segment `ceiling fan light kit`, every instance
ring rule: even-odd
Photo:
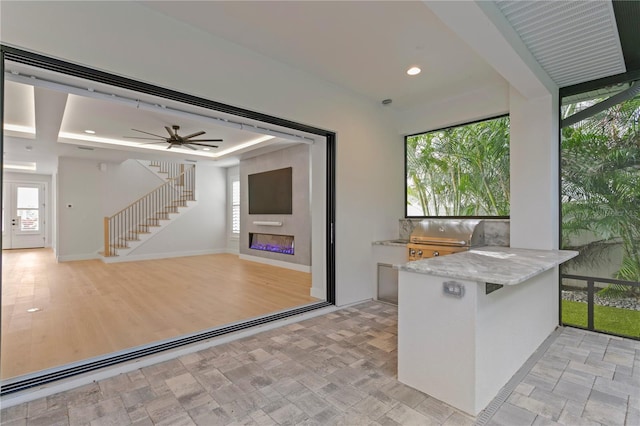
[[[147,144],[168,143],[169,145],[166,149],[170,149],[175,146],[188,148],[196,151],[198,146],[209,148],[218,148],[218,145],[212,145],[213,142],[222,142],[222,139],[193,139],[206,133],[205,131],[198,131],[188,135],[182,136],[178,134],[180,127],[179,125],[172,125],[171,127],[167,126],[164,127],[170,137],[166,137],[159,135],[136,129],[131,130],[153,136],[153,138],[149,137],[142,137],[126,136],[124,137],[129,139],[152,140],[157,142],[152,142],[140,143],[143,145]]]

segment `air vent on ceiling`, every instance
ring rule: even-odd
[[[81,146],[77,146],[78,149],[83,150],[93,151],[94,149],[93,147]]]

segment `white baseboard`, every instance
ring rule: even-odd
[[[92,253],[88,254],[69,255],[61,256],[56,256],[57,263],[58,262],[77,261],[82,260],[86,260],[99,259],[100,255],[96,253]]]
[[[310,291],[310,296],[313,297],[318,298],[316,299],[326,300],[326,290],[323,288],[312,287]]]
[[[239,257],[241,259],[270,265],[280,267],[297,271],[302,272],[311,273],[311,266],[307,265],[296,264],[282,261],[271,259],[242,254],[240,254]]]
[[[117,256],[107,257],[100,257],[104,263],[119,263],[135,261],[152,260],[182,257],[227,253],[227,249],[210,249],[206,250],[188,251],[179,252],[157,253],[138,255]]]

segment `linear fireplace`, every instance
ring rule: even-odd
[[[249,247],[252,249],[284,254],[294,255],[294,236],[257,233],[249,233]]]

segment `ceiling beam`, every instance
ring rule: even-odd
[[[627,100],[635,97],[640,94],[640,82],[635,81],[629,88],[585,109],[578,112],[566,118],[561,121],[561,128],[567,127],[577,123]]]
[[[62,92],[39,87],[34,87],[35,119],[36,139],[40,141],[50,141],[57,142],[67,102],[68,94]]]
[[[445,25],[466,43],[502,76],[513,87],[526,98],[535,98],[557,92],[558,87],[533,57],[513,28],[492,1],[428,1],[423,1]]]

